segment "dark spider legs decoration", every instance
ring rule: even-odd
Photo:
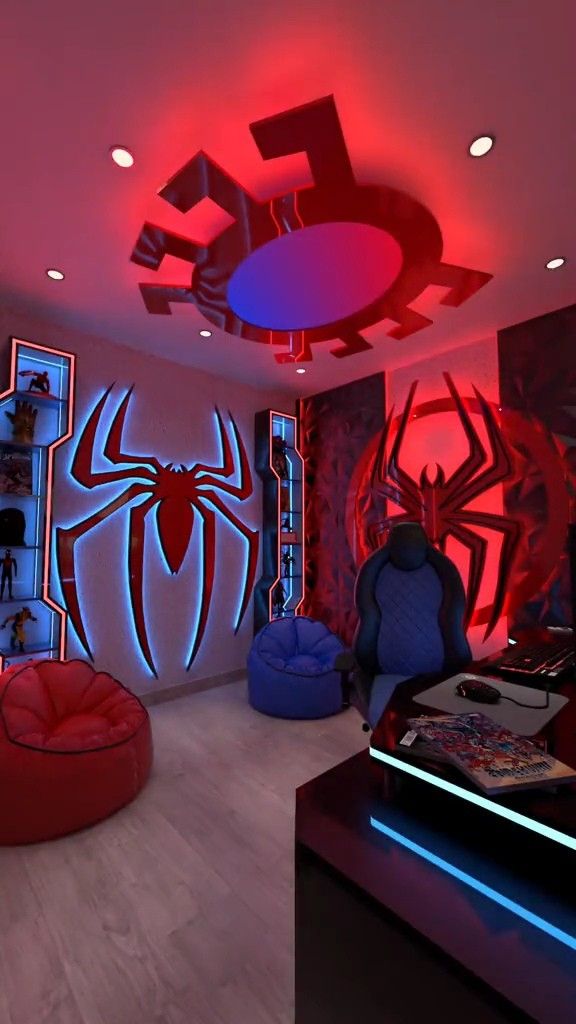
[[[110,386],[97,402],[80,437],[71,468],[72,477],[88,490],[119,480],[131,481],[127,489],[97,511],[71,527],[56,529],[56,540],[58,568],[64,598],[73,624],[82,645],[93,661],[93,656],[85,630],[77,589],[75,551],[78,540],[100,523],[137,498],[148,496],[146,500],[132,506],[129,518],[128,571],[129,589],[134,623],[140,649],[151,672],[157,675],[146,629],[143,594],[145,520],[156,504],[159,541],[167,564],[173,575],[179,571],[189,546],[196,514],[201,524],[200,609],[191,640],[191,648],[186,667],[188,671],[197,654],[205,632],[213,589],[216,552],[216,518],[218,513],[246,540],[248,556],[244,576],[242,598],[234,628],[237,633],[246,611],[255,576],[258,551],[258,532],[248,528],[222,501],[219,492],[243,501],[251,495],[253,489],[248,457],[234,418],[229,412],[230,425],[239,459],[237,468],[231,439],[217,407],[216,413],[222,458],[219,466],[197,463],[192,468],[164,466],[153,456],[143,458],[122,451],[122,433],[133,388],[128,389],[118,408],[106,437],[103,454],[112,465],[128,464],[135,467],[102,471],[92,470],[96,435],[105,404],[111,391]],[[229,479],[238,471],[240,483],[235,485]]]
[[[491,634],[503,610],[506,593],[506,585],[519,543],[521,528],[519,523],[502,515],[470,510],[465,507],[481,494],[512,476],[513,469],[511,456],[490,405],[475,387],[474,391],[487,434],[490,452],[486,450],[472,422],[468,411],[449,374],[443,373],[468,443],[468,456],[447,480],[441,466],[436,464],[436,478],[430,479],[427,466],[423,467],[418,484],[405,470],[399,462],[418,382],[412,383],[389,457],[386,452],[394,418],[394,409],[390,412],[381,436],[371,475],[371,488],[377,497],[389,500],[400,506],[405,512],[379,519],[370,529],[370,543],[375,549],[382,543],[382,536],[393,522],[416,521],[422,524],[431,542],[444,551],[450,534],[469,551],[466,621],[468,625],[475,608],[484,571],[488,542],[470,527],[495,531],[502,536],[497,579],[492,610],[486,629],[485,639]]]

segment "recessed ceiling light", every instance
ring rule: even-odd
[[[557,269],[561,267],[566,263],[566,259],[562,257],[558,257],[550,260],[546,263],[546,268],[550,270]]]
[[[113,160],[119,167],[128,168],[134,164],[134,157],[130,151],[124,147],[119,146],[115,146],[110,149],[110,154]]]
[[[56,281],[60,281],[65,278],[65,274],[61,271],[57,269],[53,268],[46,269],[46,275],[51,279]]]
[[[201,337],[207,338],[212,336],[212,331],[211,331],[207,329],[200,329],[199,333]]]
[[[487,135],[482,135],[473,140],[469,147],[469,152],[472,157],[481,157],[487,154],[493,147],[495,140],[493,136]]]
[[[299,374],[304,374],[306,371],[306,369],[301,367],[296,369],[296,373]]]

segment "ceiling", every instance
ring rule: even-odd
[[[3,6],[0,81],[4,156],[1,164],[0,297],[11,305],[148,352],[257,385],[308,393],[487,337],[502,327],[576,301],[576,61],[576,6],[572,0],[310,0],[162,0],[103,0],[89,5],[73,0],[7,0]],[[202,340],[197,332],[207,324],[195,307],[174,305],[172,317],[147,314],[137,284],[145,280],[189,283],[190,267],[168,257],[157,275],[128,260],[144,219],[203,241],[210,239],[230,219],[208,200],[184,217],[155,193],[198,149],[203,149],[260,200],[312,181],[304,155],[262,162],[248,123],[334,93],[357,181],[402,188],[424,203],[438,219],[444,236],[444,260],[492,273],[495,279],[458,309],[437,304],[444,290],[432,287],[412,306],[435,320],[433,325],[401,342],[387,337],[388,322],[363,332],[374,348],[342,360],[332,357],[330,341],[316,344],[305,375],[296,376],[294,364],[279,365],[268,347],[215,330],[211,339]],[[471,138],[485,132],[496,134],[496,146],[486,158],[474,160],[466,152]],[[119,170],[108,157],[110,145],[128,145],[137,159],[131,170]],[[545,260],[560,255],[569,257],[564,269],[546,272]],[[64,269],[66,280],[56,284],[44,276],[47,266]]]

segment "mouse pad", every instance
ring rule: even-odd
[[[499,679],[464,673],[460,673],[424,691],[414,698],[415,702],[452,714],[479,712],[506,728],[520,735],[531,736],[540,731],[568,701],[567,697],[551,693],[549,707],[537,710],[520,707],[513,703],[502,699],[498,704],[486,704],[469,700],[458,696],[455,692],[456,685],[460,682],[468,680],[480,680],[498,689],[502,695],[527,704],[539,705],[545,703],[546,697],[545,692]]]

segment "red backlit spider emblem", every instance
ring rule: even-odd
[[[333,96],[329,96],[250,124],[250,131],[264,160],[306,152],[314,184],[265,201],[258,201],[200,150],[160,191],[159,195],[185,215],[208,196],[233,218],[233,222],[208,243],[201,243],[145,222],[130,259],[155,272],[167,254],[194,264],[191,285],[141,283],[140,290],[149,313],[170,314],[170,302],[195,303],[207,320],[231,334],[266,344],[287,346],[287,350],[275,356],[279,362],[311,360],[311,344],[337,338],[342,343],[330,351],[340,358],[372,347],[360,331],[386,319],[394,321],[390,336],[401,339],[429,325],[432,321],[409,307],[428,285],[446,286],[443,305],[459,306],[492,279],[490,274],[442,262],[443,241],[440,227],[429,209],[405,193],[384,185],[361,185],[356,182]]]
[[[492,632],[503,610],[508,581],[520,539],[521,529],[519,522],[502,515],[470,510],[467,506],[482,493],[513,476],[512,457],[490,406],[478,390],[473,388],[487,433],[490,451],[486,451],[466,408],[449,374],[445,372],[444,377],[468,442],[469,454],[449,478],[437,463],[435,476],[431,478],[428,466],[423,466],[419,481],[414,480],[401,466],[401,452],[418,382],[413,382],[401,416],[397,432],[389,456],[386,451],[394,418],[394,409],[389,415],[380,439],[370,478],[371,497],[367,514],[367,543],[373,550],[384,544],[390,524],[400,521],[421,522],[431,542],[443,550],[450,535],[468,549],[470,554],[466,620],[468,624],[475,608],[485,566],[487,543],[473,528],[492,530],[502,535],[502,541],[494,599],[486,629],[485,638]],[[406,511],[395,515],[381,516],[382,498],[390,500]]]
[[[128,464],[134,467],[100,472],[92,469],[95,440],[99,422],[111,388],[108,388],[96,404],[80,437],[71,467],[72,477],[83,486],[92,489],[109,482],[132,481],[121,494],[89,516],[73,526],[56,530],[58,569],[64,598],[74,627],[86,652],[93,659],[85,630],[77,592],[75,561],[75,547],[78,540],[105,519],[138,498],[146,498],[130,508],[128,563],[129,588],[136,633],[141,651],[152,673],[157,675],[147,635],[143,598],[143,568],[145,519],[155,505],[159,539],[167,565],[173,574],[178,573],[188,549],[195,519],[199,518],[202,532],[202,552],[200,572],[200,609],[186,669],[190,668],[202,641],[207,621],[213,588],[216,548],[216,518],[217,512],[239,532],[246,542],[248,550],[241,602],[234,629],[236,633],[245,613],[254,581],[258,552],[258,532],[250,529],[223,503],[220,492],[244,501],[253,493],[252,481],[247,455],[235,421],[229,413],[231,429],[240,463],[237,467],[230,437],[218,408],[216,414],[223,462],[219,467],[196,463],[189,469],[184,466],[163,465],[153,456],[142,458],[122,451],[122,432],[133,388],[127,391],[112,421],[103,450],[105,456],[113,465]],[[237,485],[229,481],[237,471],[241,482]]]

